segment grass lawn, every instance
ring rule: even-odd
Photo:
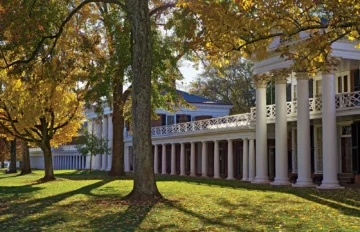
[[[130,192],[132,185],[132,179],[117,179],[107,177],[105,172],[94,172],[90,175],[85,171],[56,171],[58,181],[42,184],[38,184],[34,181],[42,177],[43,171],[35,171],[35,173],[27,176],[18,176],[14,174],[0,174],[0,231],[132,231],[360,231],[360,189],[348,189],[337,191],[320,191],[316,189],[297,189],[290,187],[281,187],[266,185],[257,185],[235,181],[229,181],[195,178],[167,177],[158,177],[158,186],[160,191],[167,200],[153,205],[136,205],[118,200]]]

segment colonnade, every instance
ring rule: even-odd
[[[334,68],[330,67],[327,72],[322,72],[322,99],[323,161],[323,179],[322,184],[317,188],[326,189],[335,189],[342,188],[339,184],[337,177],[337,156],[336,125],[335,90],[335,79]],[[297,145],[294,157],[298,160],[293,160],[293,171],[297,171],[297,179],[293,187],[314,187],[311,175],[310,130],[309,91],[309,75],[305,72],[296,72],[297,84],[297,120],[296,141],[292,141],[293,145]],[[287,139],[287,115],[286,88],[287,78],[290,74],[289,70],[283,69],[272,72],[272,77],[275,78],[275,103],[276,107],[275,124],[275,136],[276,146],[275,163],[276,175],[273,185],[290,185],[288,176]],[[256,176],[253,183],[269,183],[268,169],[267,144],[267,124],[266,119],[267,115],[266,102],[266,85],[271,75],[267,74],[255,76],[256,94]],[[293,131],[292,137],[294,140],[295,136]]]
[[[210,142],[214,142],[212,156],[214,161],[213,164],[213,178],[221,179],[220,172],[220,157],[219,153],[220,149],[219,143],[224,140],[215,140],[213,141],[175,142],[171,143],[154,144],[154,170],[155,174],[165,174],[185,176],[188,174],[194,177],[199,174],[202,177],[209,177],[209,171],[208,173],[209,164],[208,159],[210,158],[209,145]],[[242,170],[242,181],[252,181],[255,177],[255,148],[254,146],[255,142],[254,138],[244,138],[242,148],[242,167],[237,167]],[[235,179],[234,147],[233,144],[234,139],[227,139],[227,170],[225,174],[227,180],[231,180]],[[125,146],[125,171],[130,171],[130,146]],[[190,157],[189,162],[190,172],[186,174],[186,153],[185,148],[187,144],[190,144]],[[201,148],[201,154],[198,153],[198,161],[200,161],[201,165],[196,166],[196,142]],[[176,145],[180,145],[180,159],[176,159]],[[167,145],[171,146],[170,156],[170,161],[167,160],[168,156]],[[170,173],[167,169],[167,163],[170,163]],[[179,160],[179,167],[177,170],[177,160]],[[161,171],[159,166],[158,166],[161,160]]]
[[[76,155],[66,155],[62,156],[53,156],[53,166],[54,170],[67,170],[80,169],[84,169],[86,166],[86,156]]]
[[[262,183],[270,183],[268,170],[269,164],[268,158],[266,92],[266,86],[271,75],[258,75],[254,77],[256,89],[256,150],[254,146],[254,139],[243,139],[243,176],[241,180],[259,184]],[[315,187],[311,174],[310,129],[309,90],[309,77],[308,73],[302,72],[296,72],[297,84],[297,129],[291,128],[292,137],[293,163],[292,162],[293,173],[297,173],[297,181],[291,186],[298,187]],[[335,78],[334,69],[330,67],[329,71],[322,73],[322,128],[323,139],[322,143],[323,149],[323,180],[321,185],[316,187],[322,189],[337,189],[342,188],[339,184],[337,177],[337,155],[336,126],[335,89]],[[290,74],[289,70],[283,69],[274,71],[271,76],[275,79],[275,103],[276,107],[275,122],[275,177],[271,185],[290,185],[288,174],[288,140],[286,90],[287,78]],[[167,164],[166,146],[168,144],[154,144],[154,168],[156,174],[160,174],[158,167],[159,159],[161,159],[163,164]],[[233,140],[228,140],[227,179],[231,180],[234,179]],[[201,161],[202,159],[201,176],[207,177],[208,141],[200,141],[202,148]],[[214,140],[214,178],[220,178],[219,145],[219,140]],[[195,142],[190,142],[190,176],[196,176],[195,157]],[[185,142],[181,142],[180,151],[180,176],[185,175]],[[176,175],[175,143],[171,143],[171,175]],[[125,164],[129,162],[129,147],[125,148]],[[161,174],[167,174],[166,165],[162,165]],[[162,157],[158,157],[160,148],[162,151]],[[126,171],[130,171],[129,167],[125,167]]]
[[[95,118],[90,121],[89,122],[90,125],[88,126],[89,132],[95,134],[98,138],[102,138],[106,140],[108,140],[108,146],[111,150],[112,149],[113,131],[112,114],[108,114],[99,118]],[[111,169],[112,161],[112,152],[110,152],[110,155],[102,154],[96,154],[98,155],[92,157],[92,168],[95,170],[101,170],[108,171]],[[86,168],[89,168],[90,164],[89,156],[88,158],[87,156]]]

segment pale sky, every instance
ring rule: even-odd
[[[192,81],[202,72],[202,68],[200,65],[197,67],[193,67],[194,65],[192,62],[188,61],[182,61],[181,66],[180,68],[179,68],[184,77],[184,80],[180,82],[183,82],[181,83],[177,83],[179,89],[186,91],[188,91],[187,90],[186,86]]]

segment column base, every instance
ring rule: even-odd
[[[317,189],[324,189],[333,190],[340,189],[344,189],[344,187],[339,185],[339,182],[336,180],[332,181],[322,181],[322,184],[319,186],[317,186]]]
[[[251,182],[251,183],[256,184],[269,184],[270,182],[271,181],[267,178],[262,178],[258,177],[260,178],[254,177],[256,178],[252,181]]]
[[[190,174],[190,177],[198,177],[194,174]]]
[[[215,176],[212,178],[217,179],[223,179],[219,176]]]
[[[294,187],[307,188],[317,187],[316,186],[312,181],[313,180],[299,180],[301,181],[296,181],[296,183],[291,185]]]
[[[227,177],[226,180],[235,180],[235,178],[233,177]]]
[[[284,185],[291,185],[291,184],[288,178],[275,178],[274,182],[271,183],[271,185],[275,185],[279,186]]]
[[[249,180],[248,178],[242,178],[241,181],[246,182],[250,181]]]
[[[169,175],[176,175],[176,173],[172,173]]]
[[[112,168],[108,168],[104,171],[110,171],[111,169]]]
[[[288,181],[273,181],[275,182],[271,182],[270,185],[279,186],[288,186],[292,184]]]
[[[203,175],[200,176],[203,178],[208,178],[208,176],[203,174]]]

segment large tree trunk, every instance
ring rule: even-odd
[[[32,173],[31,172],[30,160],[29,153],[29,148],[26,141],[21,141],[22,156],[21,171],[20,175],[24,175]]]
[[[9,173],[15,173],[17,172],[16,167],[16,139],[15,139],[10,142],[11,143],[10,148],[10,156],[11,160],[10,164]]]
[[[113,176],[125,176],[124,167],[124,115],[123,111],[124,105],[123,93],[123,89],[124,69],[121,69],[119,73],[120,77],[115,77],[113,82],[114,86],[113,97],[113,115],[112,119],[113,123],[113,137],[112,146],[112,164],[111,169],[108,175]]]
[[[151,28],[148,4],[148,0],[127,0],[126,2],[128,9],[128,16],[130,21],[133,38],[132,65],[133,77],[132,88],[132,111],[133,145],[133,149],[135,160],[134,186],[132,192],[126,198],[133,201],[156,201],[162,197],[157,188],[155,178],[153,167],[151,132],[151,81],[152,55]]]
[[[45,173],[44,177],[39,180],[43,182],[52,181],[56,180],[53,169],[52,160],[52,153],[50,143],[50,141],[45,141],[44,144],[42,144],[41,148],[44,154],[44,169]]]

